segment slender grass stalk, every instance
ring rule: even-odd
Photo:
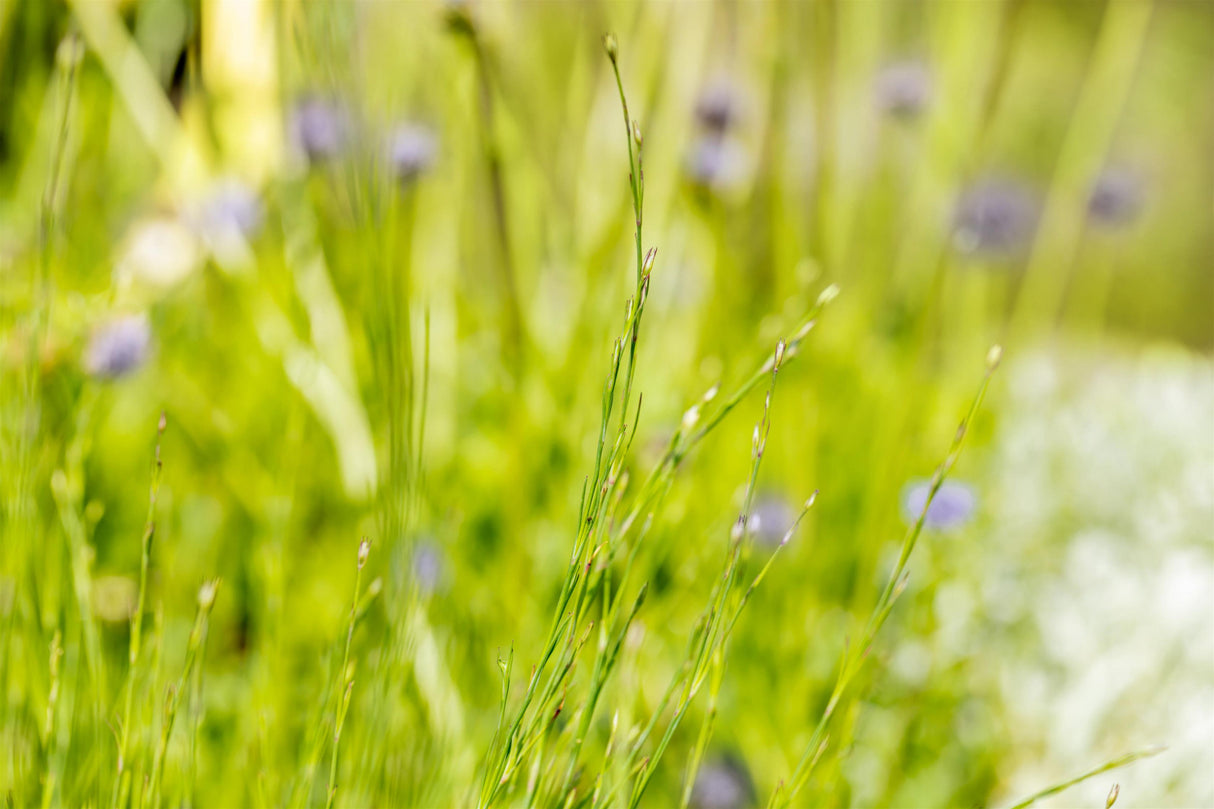
[[[350,663],[350,651],[359,609],[362,572],[369,556],[370,542],[364,538],[359,544],[354,594],[344,648],[341,668],[338,673],[341,688],[337,695],[337,709],[334,726],[333,745],[326,802],[326,809],[332,808],[337,792],[337,780],[339,751],[342,732],[349,707],[354,683],[353,669]]]
[[[807,500],[796,522],[742,595],[737,597],[735,589],[741,570],[742,558],[751,525],[751,515],[761,463],[765,454],[771,426],[771,405],[778,374],[787,355],[787,342],[780,339],[770,361],[770,379],[761,417],[753,432],[751,464],[741,511],[732,528],[723,570],[693,633],[688,654],[647,726],[630,750],[630,759],[637,758],[673,693],[679,692],[672,717],[654,749],[646,758],[634,783],[629,803],[630,809],[638,806],[661,759],[709,673],[715,671],[722,677],[727,643],[737,622],[751,595],[765,576],[779,551],[785,546],[815,499]],[[710,708],[696,745],[701,755],[710,735],[713,712]],[[693,779],[699,756],[693,751],[688,770],[688,785]],[[719,693],[720,681],[711,688],[714,694]],[[683,790],[688,800],[690,785]]]
[[[1024,340],[1033,326],[1052,321],[1058,315],[1083,230],[1089,191],[1111,144],[1119,118],[1137,76],[1136,67],[1149,30],[1153,9],[1152,2],[1114,2],[1107,4],[1096,49],[1062,145],[1046,205],[1010,323],[1011,339]]]
[[[50,330],[53,303],[52,280],[66,176],[70,173],[68,141],[78,94],[78,67],[82,53],[78,37],[69,33],[58,45],[53,82],[44,96],[43,107],[47,120],[55,122],[54,139],[49,148],[49,161],[38,206],[36,257],[29,276],[31,305],[28,311],[28,337],[19,345],[22,352],[15,384],[3,377],[4,392],[21,391],[10,423],[7,407],[0,422],[0,455],[4,462],[3,546],[0,564],[8,563],[31,583],[45,579],[36,566],[48,560],[60,561],[58,545],[52,554],[30,554],[28,538],[37,535],[36,453],[41,440],[43,409],[42,355]],[[10,644],[19,614],[31,635],[45,639],[43,622],[36,599],[31,597],[34,587],[16,587],[0,628],[0,688],[10,689]],[[44,744],[51,740],[58,689],[58,661],[63,656],[61,619],[56,615],[50,655],[52,684],[44,727]],[[50,799],[54,786],[49,774],[42,793],[43,803]],[[61,576],[61,566],[57,564],[49,571],[57,583]],[[7,726],[9,705],[0,709]]]
[[[203,654],[208,626],[208,618],[213,607],[220,580],[214,579],[206,582],[200,587],[197,600],[198,606],[194,625],[189,636],[183,670],[178,680],[169,687],[165,705],[165,717],[150,776],[139,801],[140,806],[161,806],[160,793],[168,746],[182,695],[189,687],[192,670]]]
[[[576,642],[580,620],[592,594],[592,576],[608,509],[636,430],[636,419],[629,425],[632,386],[635,374],[640,321],[644,311],[656,250],[644,253],[638,247],[635,291],[626,308],[625,325],[621,336],[612,343],[612,358],[603,392],[600,428],[592,474],[587,480],[579,509],[578,527],[569,566],[542,656],[532,673],[525,693],[506,731],[497,733],[497,748],[491,748],[489,765],[484,770],[478,807],[491,807],[525,762],[525,757],[541,741],[544,716],[552,716],[546,723],[549,728],[556,717],[545,711],[568,677],[584,641]],[[640,166],[640,128],[634,123],[626,127],[629,146],[630,180],[636,221],[641,221],[643,175]],[[623,96],[617,61],[618,49],[613,36],[603,40]],[[601,662],[596,664],[592,701],[596,700],[606,674]],[[574,736],[572,761],[576,759],[584,734]],[[588,727],[594,704],[584,709],[581,725]],[[572,764],[567,767],[565,782],[572,774]],[[606,642],[599,644],[604,649],[612,645]]]
[[[111,802],[112,808],[125,805],[130,780],[126,768],[131,756],[131,729],[135,687],[139,670],[138,666],[142,645],[143,620],[145,609],[148,574],[152,544],[156,530],[155,513],[162,472],[161,441],[167,426],[166,414],[162,412],[158,420],[153,469],[145,528],[141,539],[140,572],[136,605],[131,618],[128,654],[128,668],[116,773]]]
[[[189,762],[186,775],[184,806],[189,809],[196,804],[197,775],[199,742],[205,710],[203,693],[206,645],[204,637],[197,664],[194,668],[190,711],[192,715],[189,749]]]
[[[981,405],[993,375],[1001,360],[1002,348],[995,346],[988,352],[985,371],[981,383],[968,411],[957,429],[945,458],[933,475],[926,499],[914,524],[909,528],[901,546],[898,559],[864,629],[858,644],[846,647],[836,682],[824,711],[787,783],[781,782],[771,796],[769,807],[789,806],[803,787],[824,750],[827,726],[848,687],[866,660],[873,641],[888,617],[896,600],[906,586],[906,566],[921,534],[932,502],[958,459],[969,428]]]
[[[481,122],[481,144],[491,201],[498,259],[497,263],[502,303],[500,312],[505,341],[504,358],[509,369],[517,374],[519,370],[524,337],[524,326],[520,306],[511,240],[500,144],[497,132],[497,113],[489,57],[476,22],[466,10],[453,8],[448,16],[449,28],[466,42],[472,54],[475,69]]]
[[[51,473],[50,489],[68,545],[70,573],[93,699],[90,706],[93,712],[93,743],[100,746],[103,705],[108,698],[106,669],[103,656],[100,634],[92,606],[92,564],[94,549],[91,544],[91,525],[84,504],[84,465],[89,443],[89,429],[96,400],[95,396],[86,391],[79,404],[73,436],[65,450],[63,467]],[[61,727],[70,736],[70,724]]]
[[[55,732],[55,723],[60,691],[60,665],[64,652],[62,644],[62,632],[57,628],[50,643],[49,660],[49,688],[43,730],[44,745],[49,747]],[[57,774],[52,768],[44,781],[41,804],[42,809],[48,809],[52,802],[57,783]]]
[[[627,306],[624,331],[613,344],[612,360],[603,390],[602,417],[592,474],[586,480],[579,510],[578,532],[545,647],[509,728],[499,727],[482,782],[479,806],[492,806],[520,772],[529,772],[527,802],[539,800],[538,778],[550,781],[549,801],[559,803],[576,795],[576,764],[605,685],[616,665],[625,635],[648,590],[643,584],[635,600],[625,601],[628,577],[656,507],[670,487],[676,469],[692,448],[728,415],[754,387],[795,356],[821,310],[838,292],[833,286],[824,291],[805,322],[739,389],[701,423],[701,412],[716,396],[715,388],[688,412],[661,460],[641,486],[627,512],[621,510],[623,488],[628,478],[622,469],[636,431],[636,418],[629,422],[638,336],[655,256],[653,250],[638,253],[637,290]],[[594,662],[579,718],[571,733],[562,776],[548,779],[545,766],[534,761],[544,758],[545,740],[566,700],[569,680],[590,628],[579,630],[591,606],[598,603],[602,610]],[[703,682],[705,654],[716,648],[736,622],[738,614],[722,612],[725,597],[730,596],[740,550],[734,549],[725,582],[715,588],[708,612],[714,619],[697,638],[691,656],[699,665],[688,668],[677,678],[655,715],[655,723],[678,685],[690,686],[669,731],[670,735]],[[630,164],[630,189],[637,226],[643,222],[644,193],[640,127],[625,115]],[[633,802],[643,794],[659,754],[637,767],[636,761],[652,725],[630,749],[627,770],[638,776]],[[628,109],[618,65],[618,44],[610,35],[603,40],[612,65],[623,108]],[[611,568],[634,528],[638,531],[627,551],[622,576],[613,582]],[[604,794],[601,782],[596,791],[608,801],[619,784]]]
[[[1038,801],[1061,792],[1100,774],[1129,765],[1138,760],[1153,757],[1166,751],[1167,747],[1154,747],[1131,753],[1109,761],[1079,776],[1044,789],[1013,805],[1010,809],[1024,809]],[[1115,785],[1106,802],[1106,809],[1110,809],[1115,801],[1119,793],[1119,787]]]

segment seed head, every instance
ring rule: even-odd
[[[993,370],[997,368],[1001,361],[1003,351],[1001,345],[995,343],[989,350],[986,359],[986,363],[989,370]]]
[[[209,612],[213,605],[219,584],[219,579],[211,579],[203,583],[199,590],[197,598],[199,609],[203,612]]]
[[[684,432],[688,432],[695,427],[700,418],[700,404],[695,404],[684,413],[681,424],[681,427]]]
[[[360,542],[358,550],[358,568],[361,570],[365,565],[369,556],[370,548],[370,543],[368,539],[364,538]]]

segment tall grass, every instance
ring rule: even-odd
[[[0,76],[13,108],[0,114],[0,203],[15,224],[0,227],[3,543],[0,553],[0,788],[9,806],[706,806],[712,785],[733,779],[734,805],[845,806],[881,754],[881,799],[983,805],[1004,793],[1007,768],[1035,752],[1010,749],[993,695],[968,693],[981,661],[956,661],[910,688],[895,676],[897,650],[926,654],[943,609],[918,560],[982,539],[980,526],[947,538],[930,517],[951,477],[1000,497],[983,462],[1002,353],[1064,334],[1073,312],[1097,307],[1096,323],[1134,324],[1117,297],[1163,284],[1178,299],[1205,288],[1187,275],[1147,284],[1089,272],[1087,194],[1139,99],[1134,84],[1158,47],[1152,24],[1181,13],[1120,2],[1058,21],[1032,3],[928,8],[923,22],[832,1],[731,11],[685,7],[276,4],[73,4],[0,10]],[[1050,51],[1079,99],[1072,114],[1032,119],[1058,154],[1007,123],[1024,87],[1041,87],[1021,41],[1038,31],[1091,45],[1090,62]],[[853,103],[885,50],[927,50],[936,84],[892,120]],[[230,171],[248,185],[259,223],[208,230],[208,193]],[[117,316],[135,317],[149,335],[105,367],[86,361],[97,335]],[[384,141],[403,124],[422,121],[439,146],[402,170]],[[739,94],[717,121],[697,119],[695,91],[714,68]],[[1149,223],[1155,243],[1188,257],[1203,250],[1179,204],[1174,223]],[[1002,149],[1050,180],[1048,186],[986,180]],[[896,542],[902,487],[934,463],[925,496]],[[1023,807],[1157,751],[1123,756],[1025,799]],[[332,117],[303,144],[291,111],[306,101]],[[988,221],[1024,202],[1037,227]],[[608,21],[619,27],[592,60],[582,52]],[[1186,91],[1196,85],[1184,63],[1159,73]],[[236,159],[244,140],[264,139],[258,160]],[[62,39],[51,61],[30,43]],[[156,268],[186,267],[169,281]]]

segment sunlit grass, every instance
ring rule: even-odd
[[[1053,665],[1095,595],[1072,569],[1105,530],[1110,558],[1137,558],[1150,535],[1205,582],[1211,435],[1175,400],[1206,396],[1200,382],[1123,383],[1134,406],[1086,394],[1068,406],[1041,375],[1097,380],[1148,341],[1180,345],[1208,373],[1210,276],[1211,12],[1200,5],[1000,3],[540,4],[74,2],[0,7],[0,538],[0,792],[11,806],[703,806],[987,805],[1089,788],[1127,805],[1177,805],[1211,796],[1177,767],[1140,774],[1175,751],[1106,776],[1172,742],[1197,770],[1207,691],[1194,684],[1178,712],[1175,682],[1201,683],[1198,654],[1168,649],[1130,681],[1135,706],[1083,717],[1083,745],[1043,741],[1029,702],[1061,705],[1083,667],[1113,672],[1112,655]],[[1144,493],[1133,509],[1107,506],[1072,469],[1094,453],[1112,490]],[[1187,450],[1143,417],[1154,409],[1177,414]],[[1189,729],[1130,719],[1192,712]],[[1177,619],[1199,653],[1211,627]],[[1130,689],[1112,673],[1092,688]],[[1079,372],[1041,359],[1077,356]],[[1144,352],[1143,375],[1168,363]],[[1087,626],[1085,649],[1110,628]]]

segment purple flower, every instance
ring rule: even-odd
[[[964,191],[958,202],[954,220],[954,244],[962,253],[997,255],[1013,254],[1029,244],[1036,226],[1037,212],[1036,199],[1022,184],[1007,180],[987,178],[978,182]]]
[[[1094,183],[1089,197],[1088,212],[1093,221],[1106,226],[1114,227],[1129,224],[1138,214],[1142,205],[1142,184],[1138,176],[1128,170],[1121,168],[1110,168],[1101,173]]]
[[[86,371],[95,377],[103,379],[117,379],[130,373],[142,365],[148,354],[151,338],[150,327],[144,315],[130,315],[115,319],[99,327],[94,331],[85,353],[84,364]]]
[[[971,487],[965,484],[945,481],[941,486],[928,509],[924,522],[925,527],[942,531],[951,531],[960,528],[970,520],[976,507],[976,497]],[[931,488],[930,480],[918,480],[911,483],[904,489],[902,499],[903,515],[909,525],[914,525],[922,512]]]
[[[695,107],[695,116],[699,123],[710,132],[720,135],[740,120],[742,116],[742,100],[736,85],[725,79],[716,79],[705,86],[698,97]]]
[[[707,135],[699,138],[694,142],[686,158],[685,169],[689,180],[695,185],[700,187],[716,189],[735,185],[741,181],[746,171],[746,154],[738,143],[730,138]]]
[[[908,119],[916,117],[922,113],[931,101],[932,89],[932,77],[927,65],[917,61],[903,61],[889,64],[878,73],[875,84],[876,104],[881,111],[894,117]]]
[[[765,545],[776,546],[782,541],[789,528],[793,525],[798,515],[787,500],[776,495],[768,494],[758,498],[752,508],[749,520],[749,529],[758,541]]]
[[[756,793],[752,778],[744,762],[737,755],[725,754],[705,763],[698,772],[692,789],[690,805],[698,809],[743,809],[754,805],[756,801]]]
[[[411,181],[431,166],[437,151],[437,141],[433,132],[427,127],[416,124],[402,124],[393,131],[389,138],[387,158],[392,171],[396,178],[403,183]]]
[[[432,594],[445,583],[446,575],[446,559],[441,549],[431,541],[422,539],[417,542],[412,555],[412,576],[419,590],[426,595]]]
[[[301,100],[292,112],[290,129],[295,142],[311,162],[316,163],[335,158],[343,151],[347,143],[349,132],[349,123],[346,111],[334,102],[315,97]]]
[[[217,233],[238,232],[246,238],[250,238],[260,230],[264,216],[262,201],[253,189],[237,180],[225,179],[216,184],[200,205],[197,215],[198,226],[205,233],[212,234]]]

